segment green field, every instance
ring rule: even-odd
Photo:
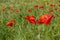
[[[60,8],[59,4],[60,4],[59,0],[0,0],[0,40],[60,40]],[[44,14],[50,14],[54,16],[50,22],[50,24],[49,25],[41,24],[35,23],[37,24],[32,24],[27,21],[26,22],[25,16],[29,15],[32,16],[32,15],[36,17],[36,22],[38,20],[41,15],[43,15]],[[16,20],[15,21],[13,26],[7,26],[6,23],[10,20],[12,19]],[[34,8],[34,5],[37,4],[38,6],[42,5],[45,7],[43,9],[39,9],[39,7],[38,8]],[[56,6],[52,6],[51,8],[50,4],[54,4]],[[31,12],[27,12],[28,9],[29,11],[29,9],[33,11]],[[50,13],[49,10],[53,10],[53,13]],[[10,9],[13,8],[15,9]],[[48,5],[47,3],[48,1]]]

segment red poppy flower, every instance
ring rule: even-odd
[[[5,8],[2,8],[3,13],[5,10]]]
[[[6,25],[9,26],[13,26],[15,20],[13,19],[12,18],[9,22],[8,21]]]
[[[14,10],[14,8],[9,9],[11,10],[12,13]]]
[[[43,23],[47,25],[48,24],[49,24],[52,18],[53,17],[49,14],[45,14],[41,16],[38,21],[38,24],[42,24]]]
[[[16,12],[17,12],[21,11],[17,9]]]
[[[29,12],[32,12],[32,10],[30,9],[26,10]]]
[[[60,4],[57,5],[60,6]]]
[[[53,12],[52,8],[51,10],[49,10],[50,13],[54,13]]]
[[[50,4],[51,7],[55,7],[55,4]]]
[[[42,9],[45,7],[42,5],[40,5],[39,8]]]
[[[25,16],[25,19],[29,20],[30,16]]]
[[[38,5],[36,4],[35,3],[34,8],[38,8]]]
[[[34,16],[26,16],[26,18],[25,16],[26,20],[33,24],[36,24],[36,21]]]

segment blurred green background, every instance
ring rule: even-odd
[[[53,7],[49,7],[51,6],[45,4],[45,2],[49,2],[51,4],[60,4],[60,2],[57,0],[0,0],[0,40],[60,40],[60,11],[58,11],[54,10],[54,9],[55,8],[60,8],[59,6]],[[39,24],[41,25],[35,24],[37,25],[32,25],[32,24],[27,22],[24,17],[27,15],[34,15],[36,18],[37,19],[42,15],[47,13],[48,14],[49,14],[48,10],[53,8],[54,11],[53,16],[54,14],[55,18],[53,18],[51,22],[48,26],[44,24]],[[6,26],[6,23],[12,18],[16,19],[15,20],[14,26],[12,27],[10,27]],[[33,8],[34,4],[38,4],[38,7],[40,5],[44,5],[45,8],[43,10],[39,9],[35,9]],[[15,12],[10,12],[10,10],[8,10],[12,7],[14,7],[16,11],[16,9],[22,10],[21,11],[17,13],[14,11]],[[30,9],[34,11],[30,13],[29,13],[25,10]],[[5,8],[5,11],[3,12],[2,13],[2,8]]]

